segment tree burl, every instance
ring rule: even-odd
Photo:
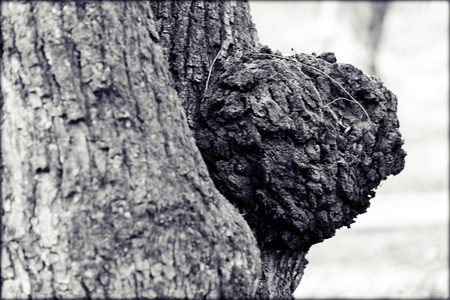
[[[272,54],[267,50],[241,52],[217,66],[216,74],[201,103],[199,121],[195,136],[212,178],[219,190],[241,211],[254,232],[260,245],[264,248],[307,251],[311,246],[333,236],[338,228],[351,225],[357,215],[365,212],[375,194],[376,187],[391,174],[396,175],[404,168],[405,153],[396,115],[397,99],[377,77],[364,75],[360,70],[348,64],[335,63],[334,55],[319,57],[303,54],[287,57]]]

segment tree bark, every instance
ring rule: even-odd
[[[358,214],[365,212],[375,194],[374,189],[391,174],[397,174],[403,169],[405,152],[400,148],[403,144],[396,115],[397,99],[377,78],[365,76],[361,71],[349,65],[337,64],[333,53],[325,53],[317,57],[305,55],[287,58],[275,54],[267,47],[260,46],[245,3],[214,3],[195,1],[180,4],[168,2],[155,3],[153,7],[166,56],[198,145],[207,164],[211,176],[220,192],[242,212],[257,238],[261,251],[262,273],[258,291],[258,297],[290,297],[299,283],[307,262],[305,256],[310,246],[333,236],[338,228],[350,225]]]
[[[379,182],[404,169],[404,155],[396,113],[397,98],[375,77],[368,77],[351,65],[337,64],[333,54],[282,56],[259,44],[246,2],[161,1],[157,2],[29,3],[2,3],[2,71],[3,121],[1,139],[4,170],[2,176],[2,261],[1,276],[3,297],[73,297],[290,298],[300,281],[307,262],[305,255],[311,246],[333,236],[338,228],[350,225],[358,214],[365,212]]]
[[[150,5],[144,2],[70,2],[66,3],[44,2],[19,3],[2,2],[2,86],[3,104],[2,149],[4,170],[2,176],[2,263],[1,274],[3,298],[86,297],[138,297],[215,298],[252,297],[255,292],[260,266],[259,250],[249,227],[234,207],[215,189],[188,127],[163,56]]]
[[[217,187],[242,213],[255,234],[262,253],[263,271],[259,292],[262,297],[286,297],[292,294],[299,282],[306,264],[305,255],[311,246],[333,236],[336,230],[343,226],[350,226],[357,215],[365,212],[375,194],[376,187],[391,174],[398,174],[404,167],[405,154],[396,116],[397,98],[375,77],[369,77],[350,65],[336,63],[333,54],[325,54],[319,57],[303,54],[290,57],[284,57],[268,52],[266,48],[261,52],[249,52],[229,58],[205,95],[200,107],[199,125],[196,131],[197,142]]]
[[[244,1],[201,1],[155,1],[151,3],[156,20],[156,30],[160,33],[161,43],[175,83],[175,87],[186,111],[190,127],[195,129],[197,125],[198,108],[206,89],[207,83],[211,77],[211,73],[226,57],[234,55],[237,50],[248,49],[252,47],[258,47],[258,40],[255,26],[250,17],[248,4]]]

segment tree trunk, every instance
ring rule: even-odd
[[[290,298],[300,281],[307,262],[305,256],[311,245],[333,236],[338,228],[350,225],[358,214],[365,212],[378,184],[389,175],[399,173],[404,167],[404,154],[396,113],[396,97],[375,78],[366,76],[352,66],[336,63],[333,55],[283,57],[260,45],[245,2],[163,1],[159,2],[27,3],[2,2],[2,71],[3,121],[1,138],[3,162],[2,187],[2,259],[1,276],[3,297],[126,297],[225,298]]]
[[[255,292],[260,266],[259,250],[249,227],[234,207],[215,189],[188,127],[163,56],[150,5],[144,2],[114,2],[68,3],[38,2],[26,3],[2,2],[2,84],[3,108],[2,148],[4,170],[2,177],[3,238],[2,243],[2,298],[83,297],[138,297],[215,298],[252,297]]]

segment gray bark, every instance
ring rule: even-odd
[[[86,297],[139,297],[214,298],[253,297],[260,267],[259,250],[249,227],[234,207],[215,189],[189,129],[160,46],[150,6],[144,2],[110,2],[68,3],[36,2],[28,3],[2,2],[2,71],[3,121],[1,135],[3,161],[2,188],[2,243],[1,290],[3,298]]]
[[[269,48],[260,46],[245,3],[185,2],[180,4],[168,2],[153,4],[159,31],[164,38],[162,44],[183,105],[187,111],[189,122],[213,180],[221,193],[241,211],[255,234],[262,254],[262,272],[258,293],[260,297],[290,297],[300,281],[307,262],[305,256],[310,246],[333,236],[338,228],[350,225],[358,214],[365,212],[375,194],[375,188],[391,174],[397,174],[403,169],[405,152],[401,148],[403,144],[396,115],[397,99],[376,77],[369,77],[350,65],[336,63],[333,53],[326,53],[318,57],[303,55],[287,58],[274,54]]]
[[[301,262],[311,246],[333,236],[336,230],[343,226],[349,226],[357,215],[365,212],[375,194],[376,187],[391,174],[398,174],[404,167],[405,154],[396,116],[397,98],[375,77],[368,77],[351,65],[335,63],[334,55],[328,54],[317,57],[304,54],[291,57],[283,57],[269,53],[265,50],[259,53],[252,51],[231,57],[223,64],[223,70],[215,78],[201,103],[196,138],[215,184],[225,197],[238,207],[254,232],[263,255],[263,279],[260,286],[260,296],[285,297],[292,294],[300,280],[306,261]],[[285,273],[266,268],[275,261]],[[282,266],[282,261],[297,267],[288,272],[289,267]],[[286,277],[291,284],[285,285]]]
[[[404,154],[396,113],[397,98],[375,77],[368,77],[352,66],[336,63],[333,55],[283,57],[260,45],[246,2],[163,1],[159,2],[24,3],[2,3],[2,150],[4,170],[2,177],[2,297],[63,297],[290,298],[301,279],[307,262],[305,255],[311,246],[333,236],[338,228],[350,225],[355,217],[367,209],[379,183],[389,175],[399,173],[404,167]]]
[[[255,27],[250,17],[248,4],[244,1],[205,1],[155,1],[151,3],[156,20],[156,29],[159,33],[161,38],[160,43],[163,49],[171,71],[179,97],[185,109],[191,128],[196,128],[198,107],[204,94],[209,77],[215,74],[208,71],[213,70],[227,57],[234,55],[238,49],[247,49],[258,46],[258,40]]]

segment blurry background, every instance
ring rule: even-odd
[[[251,13],[259,34],[260,42],[286,55],[330,51],[336,54],[338,62],[353,64],[367,74],[376,74],[398,98],[398,115],[407,153],[405,170],[397,176],[388,178],[378,190],[367,213],[358,217],[351,229],[343,228],[332,238],[312,247],[307,257],[309,263],[299,287],[294,295],[298,298],[445,298],[449,297],[448,227],[449,223],[448,169],[449,165],[448,141],[449,105],[449,3],[444,1],[384,2],[296,1],[250,1]]]

